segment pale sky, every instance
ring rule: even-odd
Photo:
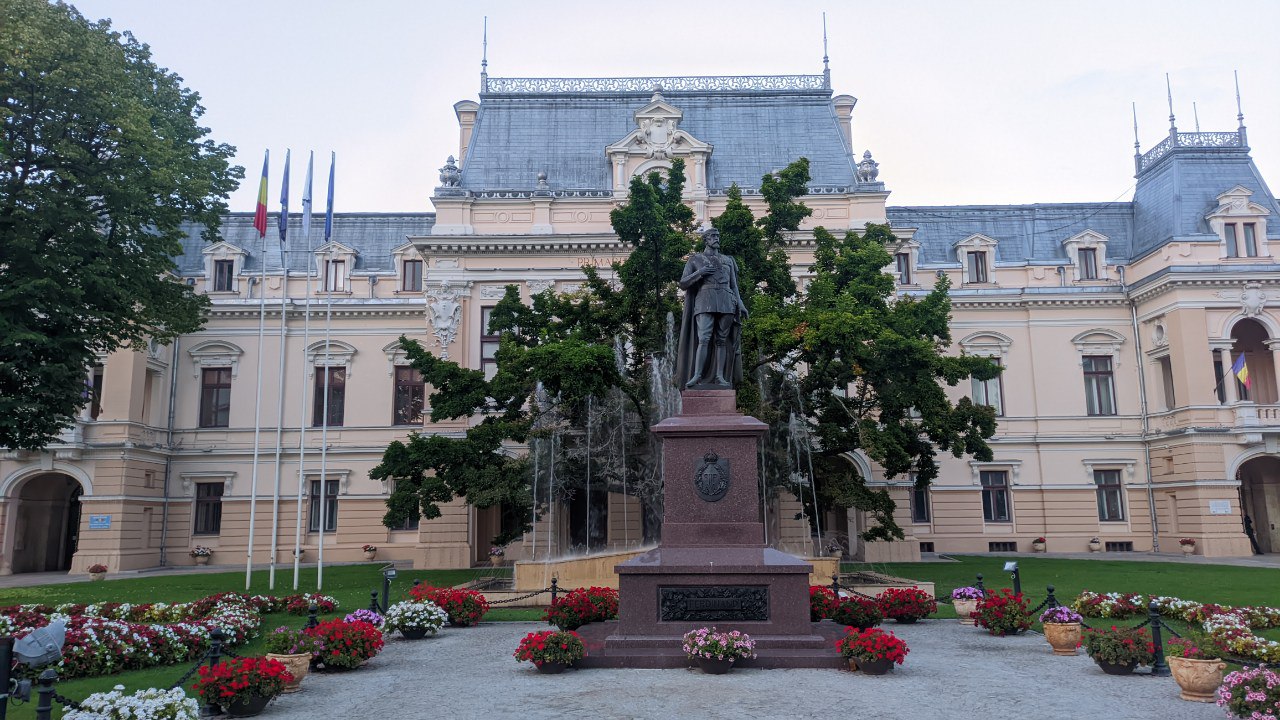
[[[854,151],[872,150],[894,205],[1101,201],[1129,198],[1134,181],[1131,101],[1136,101],[1142,149],[1146,151],[1169,133],[1165,73],[1170,73],[1178,129],[1194,131],[1193,101],[1204,132],[1237,128],[1232,70],[1238,70],[1253,159],[1273,190],[1280,192],[1280,1],[1189,2],[1166,0],[983,1],[811,2],[807,0],[715,2],[477,2],[214,0],[81,0],[73,2],[88,18],[108,17],[152,46],[156,63],[175,71],[202,96],[214,140],[234,145],[248,178],[230,200],[231,210],[252,211],[264,148],[272,151],[270,195],[275,210],[285,149],[293,150],[291,208],[298,209],[307,151],[317,152],[315,208],[322,209],[329,150],[338,153],[335,211],[428,211],[438,169],[459,144],[453,103],[478,98],[483,16],[488,15],[490,77],[577,77],[821,73],[821,13],[826,10],[833,89],[859,98],[853,115]]]

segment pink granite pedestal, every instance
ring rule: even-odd
[[[765,547],[757,466],[759,437],[767,431],[765,423],[737,412],[733,390],[687,390],[682,393],[683,412],[650,428],[661,439],[665,475],[663,540],[658,548],[618,565],[620,605],[618,622],[587,626],[580,630],[588,646],[588,657],[578,664],[583,667],[682,668],[688,664],[680,645],[683,634],[702,625],[749,633],[757,642],[758,659],[741,665],[759,667],[842,667],[846,664],[833,648],[837,629],[830,623],[812,623],[809,619],[808,578],[813,566],[793,556]],[[714,481],[727,474],[728,488],[708,480],[700,492],[696,480],[700,469]]]

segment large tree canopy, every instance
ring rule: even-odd
[[[70,6],[37,0],[6,0],[0,7],[0,419],[0,446],[35,449],[50,443],[87,400],[85,376],[96,355],[152,339],[163,342],[200,328],[205,300],[171,275],[186,220],[204,224],[208,238],[216,233],[226,200],[244,171],[228,165],[235,148],[213,142],[198,121],[203,113],[198,94],[184,87],[180,77],[152,63],[149,48],[126,33],[113,32],[106,21],[91,23]]]

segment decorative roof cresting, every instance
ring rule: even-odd
[[[496,94],[517,94],[650,93],[660,87],[662,92],[709,92],[758,91],[797,91],[830,90],[829,80],[823,75],[778,75],[774,76],[688,76],[666,77],[572,78],[487,78],[486,92]]]

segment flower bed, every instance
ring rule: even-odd
[[[618,616],[618,590],[601,587],[577,588],[556,599],[546,610],[544,618],[548,623],[557,627],[561,630],[575,630],[585,624],[613,619]]]
[[[11,635],[20,638],[57,619],[66,623],[66,636],[62,657],[56,668],[62,678],[86,677],[190,661],[207,651],[214,628],[225,633],[225,643],[232,646],[242,644],[259,633],[265,614],[282,610],[287,606],[287,599],[227,592],[214,595],[189,603],[123,603],[40,605],[25,605],[0,608],[0,635]],[[326,596],[317,596],[332,608],[337,602]]]
[[[456,588],[437,588],[421,585],[410,589],[410,595],[417,601],[430,601],[448,613],[450,623],[456,626],[466,627],[477,623],[489,609],[489,604],[483,595],[476,591]]]
[[[1201,625],[1206,633],[1219,647],[1236,657],[1270,663],[1280,662],[1280,643],[1255,635],[1253,629],[1280,627],[1280,608],[1263,606],[1251,607],[1234,607],[1209,603],[1205,604],[1166,596],[1153,596],[1148,599],[1154,601],[1161,616]],[[1130,617],[1144,611],[1146,598],[1135,593],[1125,595],[1092,593],[1086,590],[1072,603],[1072,607],[1087,617]]]
[[[198,720],[200,707],[196,700],[187,696],[182,688],[163,690],[152,688],[138,691],[129,695],[124,695],[124,685],[116,685],[112,691],[93,693],[79,703],[81,710],[69,710],[61,716],[62,720]]]

